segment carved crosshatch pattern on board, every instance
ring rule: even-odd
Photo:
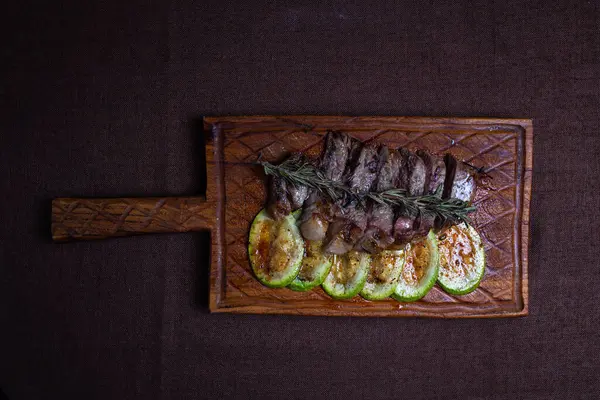
[[[526,277],[519,268],[521,210],[517,202],[518,194],[523,188],[525,130],[519,125],[491,124],[482,128],[482,124],[448,123],[432,119],[416,124],[409,119],[396,118],[292,117],[288,119],[272,117],[250,117],[207,120],[207,129],[212,129],[212,135],[221,135],[213,143],[221,148],[207,147],[207,152],[220,152],[222,160],[210,169],[223,174],[224,191],[222,267],[225,271],[217,271],[218,263],[213,262],[213,275],[221,273],[221,285],[213,285],[212,290],[220,291],[218,304],[211,303],[216,308],[253,312],[252,307],[261,307],[261,312],[314,313],[315,309],[344,310],[344,315],[375,313],[417,315],[425,315],[440,310],[441,314],[459,312],[478,314],[516,312],[523,308],[524,290],[520,280]],[[320,153],[324,135],[328,129],[338,129],[364,141],[374,140],[394,148],[401,146],[411,150],[422,149],[438,154],[450,153],[474,166],[487,168],[487,176],[479,187],[474,202],[479,208],[472,216],[473,224],[480,233],[486,250],[487,262],[485,277],[477,290],[465,296],[452,296],[435,287],[424,299],[414,303],[399,303],[392,299],[380,302],[369,302],[359,297],[345,301],[333,301],[319,288],[312,291],[299,293],[286,289],[270,289],[261,285],[253,276],[247,255],[247,236],[252,219],[265,204],[266,194],[265,179],[260,168],[252,164],[260,154],[263,160],[277,162],[293,151],[303,151],[315,157]],[[211,154],[207,154],[209,162],[213,159]]]
[[[53,239],[57,241],[102,239],[108,237],[125,236],[130,234],[184,232],[211,229],[215,219],[214,204],[205,201],[203,197],[160,197],[156,198],[80,198],[76,199],[68,198],[57,198],[52,203],[52,224],[51,228]]]

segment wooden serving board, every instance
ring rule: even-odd
[[[91,239],[142,233],[210,230],[212,245],[210,284],[210,311],[216,312],[345,316],[502,317],[528,315],[528,281],[527,277],[533,129],[531,120],[518,119],[405,117],[278,116],[254,116],[250,117],[209,117],[204,119],[208,181],[206,197],[128,199],[54,199],[52,232],[54,240]],[[259,154],[267,161],[277,162],[293,151],[301,151],[316,156],[320,153],[324,135],[328,129],[340,130],[364,141],[374,140],[394,147],[420,148],[439,154],[448,152],[473,165],[486,167],[489,176],[478,189],[475,202],[479,210],[472,215],[473,224],[480,233],[485,246],[487,262],[485,275],[479,289],[465,296],[448,295],[436,286],[422,300],[412,303],[401,303],[394,300],[371,302],[358,297],[342,301],[330,299],[321,289],[300,293],[285,289],[270,289],[261,285],[253,276],[247,255],[247,236],[252,219],[264,205],[266,197],[265,179],[260,167],[253,165]]]

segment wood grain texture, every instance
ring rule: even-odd
[[[210,307],[212,312],[255,313],[279,313],[304,315],[357,316],[486,317],[522,316],[528,313],[528,282],[527,278],[533,130],[531,120],[521,119],[404,117],[252,116],[248,117],[205,117],[205,127],[209,140],[207,144],[208,180],[207,197],[215,200],[216,221],[212,231],[212,250]],[[316,157],[321,150],[323,137],[328,129],[338,129],[365,141],[375,140],[393,147],[403,146],[413,150],[423,149],[440,154],[447,152],[474,165],[489,167],[489,177],[482,181],[474,202],[479,207],[472,219],[484,242],[487,259],[486,273],[481,285],[475,292],[464,296],[448,295],[436,286],[424,299],[413,303],[400,303],[392,299],[376,302],[369,302],[359,297],[344,301],[331,300],[320,288],[301,294],[287,289],[270,289],[263,286],[253,277],[246,250],[248,229],[253,218],[264,205],[266,196],[265,181],[262,171],[253,164],[259,153],[268,161],[279,161],[292,151],[303,151]]]
[[[55,199],[52,204],[52,238],[57,241],[96,239],[134,234],[210,230],[212,243],[210,285],[210,309],[214,312],[343,316],[411,316],[446,318],[523,316],[528,314],[528,278],[529,208],[531,194],[533,131],[531,120],[522,119],[398,117],[287,116],[252,116],[248,117],[205,117],[207,172],[207,197],[92,199]],[[423,149],[439,154],[448,152],[473,165],[487,167],[489,176],[481,182],[474,202],[479,209],[472,217],[475,228],[480,232],[486,251],[487,264],[484,279],[476,292],[463,296],[448,295],[437,286],[421,300],[413,303],[400,303],[394,300],[371,302],[358,297],[342,301],[331,299],[319,288],[309,292],[300,293],[285,289],[270,289],[261,285],[252,274],[247,252],[247,237],[251,221],[266,202],[265,178],[260,168],[253,164],[260,153],[266,161],[278,162],[293,151],[302,151],[316,157],[320,153],[324,135],[328,129],[340,130],[364,141],[375,140],[393,147],[403,146],[412,150]]]
[[[53,240],[58,241],[101,239],[104,238],[149,233],[183,232],[208,230],[212,227],[215,220],[214,204],[209,203],[202,197],[174,197],[172,198],[127,198],[101,199],[57,198],[52,203],[52,223],[51,230]]]

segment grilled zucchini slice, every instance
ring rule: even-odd
[[[439,285],[447,292],[451,294],[460,295],[468,294],[476,289],[479,285],[485,273],[485,253],[481,239],[477,231],[472,227],[464,222],[460,224],[453,226],[444,231],[440,236],[439,244],[440,262],[440,268],[438,280]]]
[[[273,288],[285,287],[293,281],[299,272],[304,254],[304,241],[296,224],[299,212],[292,213],[278,221],[271,218],[263,208],[256,216],[251,226],[249,237],[248,253],[253,271],[258,280],[266,286]]]
[[[416,240],[408,244],[405,249],[406,253],[406,257],[398,285],[397,285],[392,297],[399,301],[406,302],[416,301],[425,296],[434,285],[438,277],[439,265],[439,257],[437,239],[432,229],[427,237]]]
[[[324,291],[334,299],[348,299],[353,297],[359,293],[363,288],[365,284],[369,270],[370,262],[370,254],[352,250],[346,254],[333,256],[333,264],[329,273],[322,285]]]
[[[385,250],[372,256],[370,268],[365,285],[360,293],[362,297],[368,300],[381,300],[389,297],[396,290],[405,260],[405,250],[399,250],[393,251],[391,250]]]

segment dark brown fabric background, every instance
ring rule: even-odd
[[[52,2],[45,7],[16,2],[4,10],[2,57],[0,140],[0,386],[10,399],[71,398],[75,399],[324,398],[599,399],[600,303],[599,277],[600,174],[600,34],[598,1],[428,1],[363,1],[243,2],[186,0],[169,2],[128,1]],[[207,236],[200,234],[161,235],[58,245],[49,240],[49,202],[56,196],[133,196],[194,194],[202,191],[198,119],[204,115],[262,113],[529,117],[534,118],[535,146],[530,265],[530,316],[520,319],[466,320],[307,318],[281,316],[209,315],[206,308]]]

